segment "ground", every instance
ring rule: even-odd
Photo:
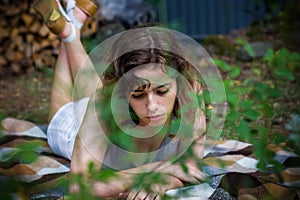
[[[40,124],[47,123],[47,116],[49,105],[51,85],[51,78],[47,76],[44,72],[36,70],[31,73],[24,74],[20,75],[9,75],[0,79],[0,118],[2,119],[5,117],[14,117],[19,119],[23,119],[34,122]]]

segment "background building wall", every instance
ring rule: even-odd
[[[202,39],[208,35],[213,34],[225,34],[230,32],[231,30],[236,29],[244,28],[250,25],[255,20],[264,18],[264,8],[262,3],[255,4],[253,0],[162,0],[157,5],[156,9],[158,16],[158,20],[164,24],[168,24],[173,27],[195,39]]]

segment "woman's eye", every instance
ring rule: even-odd
[[[166,90],[158,90],[155,92],[159,95],[163,95],[169,92],[169,89],[164,89]]]
[[[146,95],[143,93],[137,93],[139,94],[134,94],[130,95],[132,96],[132,98],[136,99],[140,99],[144,97]]]

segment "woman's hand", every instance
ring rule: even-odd
[[[201,171],[199,169],[197,165],[193,163],[186,163],[186,166],[188,170],[188,172],[185,172],[179,164],[172,164],[163,168],[159,170],[160,172],[168,174],[175,177],[181,181],[193,184],[196,184],[204,180],[205,180],[205,174]]]
[[[154,187],[151,192],[147,192],[142,188],[138,189],[134,189],[130,191],[130,192],[126,194],[122,194],[121,198],[124,197],[124,199],[129,200],[160,200],[161,198],[164,194],[165,190],[161,185],[157,185],[158,187],[154,189]]]
[[[121,172],[121,171],[117,172],[115,177],[113,177],[107,181],[106,182],[96,181],[93,184],[93,192],[95,196],[102,197],[107,197],[118,196],[119,194],[124,192],[128,188],[132,186],[134,180],[131,174]]]
[[[162,199],[162,198],[166,191],[172,189],[182,187],[184,186],[182,182],[177,178],[173,176],[169,175],[162,175],[164,179],[168,182],[164,183],[152,183],[150,186],[150,190],[152,191],[147,191],[145,188],[149,190],[149,185],[141,185],[137,188],[133,188],[131,191],[123,193],[122,193],[118,196],[123,199],[130,200],[158,200]]]

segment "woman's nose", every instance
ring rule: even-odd
[[[156,100],[155,95],[152,94],[154,93],[149,93],[147,96],[147,105],[146,105],[148,110],[151,112],[155,111],[157,108],[157,98]]]

